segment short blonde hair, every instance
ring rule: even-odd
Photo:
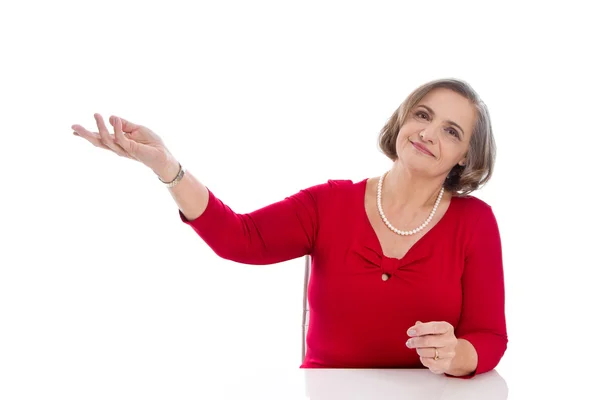
[[[458,165],[454,166],[448,175],[444,185],[444,189],[460,196],[465,196],[481,187],[490,180],[494,167],[496,152],[496,145],[494,140],[488,108],[471,86],[462,80],[454,79],[439,79],[424,84],[410,93],[389,119],[379,134],[379,146],[382,152],[393,161],[397,161],[396,142],[399,131],[405,122],[410,111],[431,91],[438,88],[444,88],[452,90],[470,100],[476,110],[477,118],[468,149],[465,167]]]

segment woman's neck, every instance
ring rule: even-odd
[[[443,184],[443,180],[439,180],[413,175],[402,166],[395,163],[392,168],[384,178],[382,190],[382,197],[387,204],[387,208],[396,211],[417,210],[425,208],[430,209],[435,203]]]

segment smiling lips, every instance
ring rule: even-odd
[[[433,153],[430,152],[426,147],[421,144],[413,142],[411,142],[414,147],[419,151],[427,155],[434,157]]]

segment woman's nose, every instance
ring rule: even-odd
[[[437,139],[437,128],[433,127],[428,128],[421,131],[420,136],[423,141],[434,143]]]

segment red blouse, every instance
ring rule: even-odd
[[[272,264],[311,254],[312,263],[308,294],[310,321],[307,334],[307,354],[301,367],[350,368],[422,368],[417,351],[406,347],[407,331],[417,321],[446,321],[453,325],[456,337],[468,340],[476,349],[478,356],[477,374],[496,368],[507,347],[507,338],[504,307],[504,282],[500,236],[496,220],[490,206],[475,197],[454,197],[443,217],[400,259],[384,257],[378,239],[368,219],[364,206],[367,179],[356,183],[346,180],[333,180],[303,190],[283,200],[247,214],[236,214],[210,191],[206,212],[191,222],[180,213],[183,222],[190,225],[216,254],[226,259],[245,264]],[[387,281],[381,280],[384,272],[391,276]]]

